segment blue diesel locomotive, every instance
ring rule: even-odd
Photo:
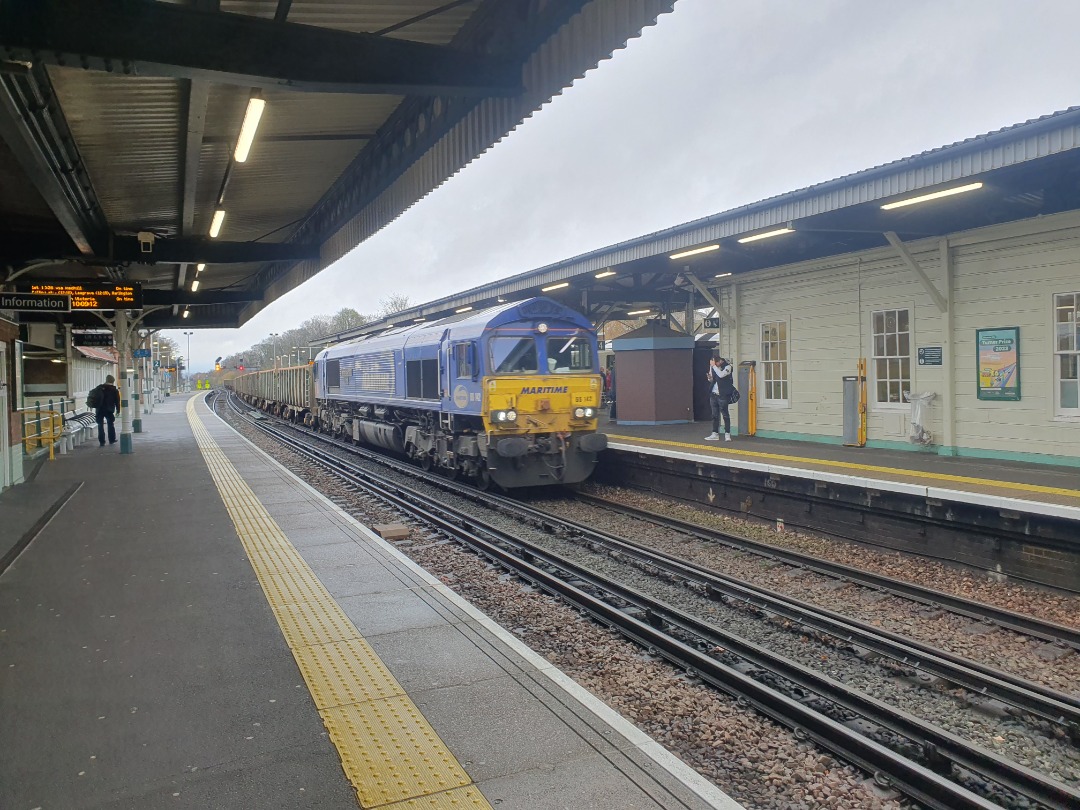
[[[494,484],[504,488],[581,482],[591,474],[599,452],[606,447],[606,435],[596,432],[603,385],[598,370],[596,335],[588,319],[549,298],[540,297],[390,330],[323,350],[314,361],[314,402],[307,420],[326,432],[395,451],[418,461],[425,469],[440,468],[450,475],[472,477],[482,489]]]

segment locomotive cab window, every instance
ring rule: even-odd
[[[332,360],[327,360],[325,364],[325,369],[326,385],[329,390],[336,391],[340,390],[340,362],[337,358]]]
[[[476,360],[475,343],[470,342],[468,343],[459,343],[454,346],[454,357],[456,372],[457,379],[473,379],[476,375]]]
[[[594,371],[593,355],[590,342],[587,335],[580,333],[547,338],[546,351],[548,369],[549,373],[577,373]]]
[[[517,337],[504,336],[490,338],[489,349],[491,356],[491,365],[497,373],[505,374],[524,373],[536,373],[538,369],[538,356],[536,343],[533,337]]]

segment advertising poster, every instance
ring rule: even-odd
[[[978,381],[978,399],[985,400],[1019,401],[1021,397],[1019,357],[1019,327],[987,329],[976,330]]]

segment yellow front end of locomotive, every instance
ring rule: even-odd
[[[602,388],[600,375],[563,375],[500,376],[484,378],[482,406],[485,430],[497,436],[596,431]]]

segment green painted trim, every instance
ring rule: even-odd
[[[962,457],[1012,461],[1017,461],[1031,463],[1074,467],[1080,467],[1080,458],[1072,456],[1061,456],[1010,451],[997,451],[958,447],[954,450],[956,456]]]
[[[1061,466],[1080,467],[1080,457],[1051,455],[1008,451],[983,450],[974,448],[939,446],[919,446],[903,442],[876,440],[867,442],[867,447],[874,449],[898,450],[912,452],[931,453],[942,456],[976,458]],[[843,441],[840,437],[822,435],[758,430],[756,435],[763,438],[834,445],[842,445]]]

